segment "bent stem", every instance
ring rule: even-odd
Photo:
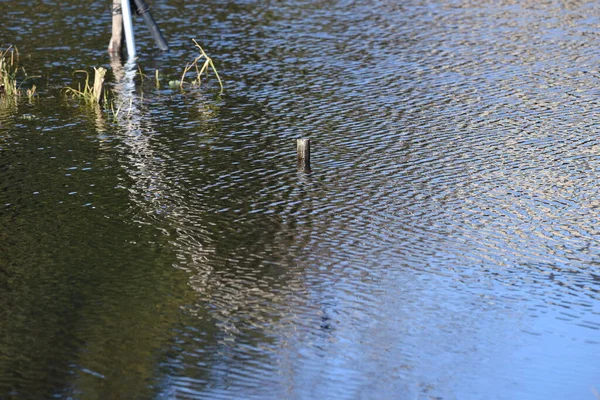
[[[186,64],[180,82],[180,88],[183,89],[186,74],[194,67],[196,71],[196,78],[190,83],[193,85],[200,86],[201,82],[201,78],[202,74],[206,72],[207,76],[209,68],[214,72],[216,76],[220,86],[220,93],[222,93],[224,89],[222,81],[215,66],[213,61],[206,53],[196,40],[192,39],[195,45],[200,51],[200,55],[195,58],[193,62]],[[205,59],[204,63],[203,63],[201,68],[198,67],[198,62],[203,59]]]

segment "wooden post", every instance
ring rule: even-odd
[[[303,138],[301,139],[297,139],[297,167],[298,171],[305,172],[311,172],[310,163],[310,139]]]
[[[123,18],[121,4],[121,0],[113,0],[111,12],[112,14],[112,34],[111,39],[109,43],[108,49],[109,53],[116,55],[121,54],[123,41],[124,38],[123,33]]]

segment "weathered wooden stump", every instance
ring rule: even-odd
[[[297,167],[298,171],[303,172],[311,172],[310,163],[310,139],[302,138],[297,140]]]

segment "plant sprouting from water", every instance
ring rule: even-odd
[[[133,107],[133,98],[130,98],[128,102],[127,101],[122,101],[115,109],[115,105],[114,102],[110,102],[110,110],[112,114],[112,117],[113,121],[117,122],[124,109],[124,106],[128,103],[128,109],[127,116],[129,116]]]
[[[195,86],[200,86],[202,76],[205,72],[208,76],[209,69],[212,69],[219,83],[221,91],[219,92],[223,93],[223,85],[219,75],[214,65],[213,61],[205,52],[195,39],[192,39],[195,45],[200,51],[200,55],[193,60],[195,61],[188,63],[184,69],[179,85],[182,90],[183,88],[186,74],[193,68],[195,69],[196,73],[196,78],[189,83]],[[198,63],[202,63],[201,67]]]
[[[22,86],[28,79],[38,77],[40,76],[28,76],[28,75],[24,67],[19,67],[19,52],[17,48],[13,46],[9,46],[6,50],[2,51],[0,49],[0,97],[14,100],[19,98],[22,94]],[[26,90],[26,93],[30,102],[32,102],[35,96],[37,96],[35,84],[32,87]]]
[[[17,82],[17,73],[18,69],[17,65],[19,53],[17,49],[11,46],[4,51],[0,51],[0,97],[1,95],[16,97],[20,95],[20,91]],[[15,55],[16,53],[17,63],[15,60]]]
[[[31,88],[27,89],[26,93],[30,104],[31,103],[32,103],[34,99],[37,95],[36,91],[36,87],[34,84]]]
[[[97,105],[103,103],[106,107],[107,103],[107,99],[104,95],[103,85],[106,73],[106,69],[102,67],[96,68],[94,66],[94,83],[90,85],[90,74],[84,70],[78,70],[73,73],[84,73],[86,77],[82,87],[80,83],[77,89],[70,87],[66,87],[65,90],[66,95],[70,96],[75,99],[80,99],[85,103],[91,105]]]

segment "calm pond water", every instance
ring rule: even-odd
[[[30,399],[597,399],[600,388],[600,36],[600,5],[596,2],[424,0],[355,2],[349,1],[209,1],[155,0],[152,11],[173,50],[159,55],[141,19],[135,21],[139,58],[135,64],[110,63],[106,50],[110,28],[109,2],[34,0],[26,2],[0,1],[0,46],[17,45],[21,64],[40,94],[35,102],[0,100],[0,399]],[[122,110],[117,117],[64,98],[61,88],[82,81],[73,71],[108,67],[108,84]],[[221,96],[214,76],[206,78],[201,89],[172,89],[168,85],[197,54],[190,38],[195,38],[214,59],[226,86]],[[312,174],[298,173],[295,166],[295,138],[313,139]]]

